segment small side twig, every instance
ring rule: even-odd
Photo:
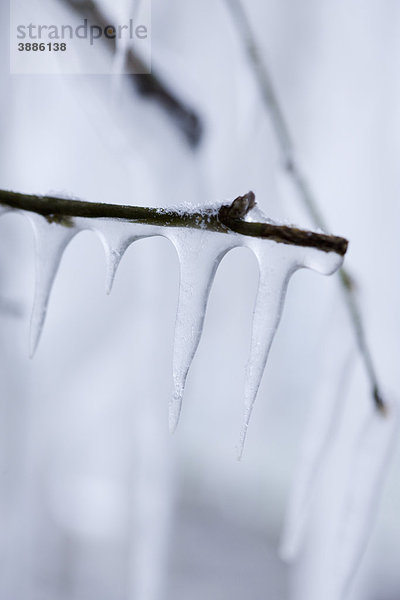
[[[45,196],[30,195],[0,190],[0,205],[35,213],[41,215],[50,222],[55,222],[67,227],[73,227],[73,217],[94,218],[109,218],[156,226],[171,227],[186,227],[222,233],[237,233],[245,236],[256,237],[294,246],[310,247],[326,252],[334,252],[341,256],[345,255],[348,244],[347,240],[340,237],[312,232],[293,227],[269,223],[258,223],[246,221],[245,216],[256,205],[254,192],[237,197],[231,204],[222,204],[218,210],[211,208],[193,212],[174,209],[166,209],[85,202],[79,200]]]
[[[226,0],[227,4],[236,24],[238,31],[247,51],[262,97],[270,117],[280,149],[283,165],[294,184],[303,203],[315,225],[325,231],[327,230],[324,218],[320,212],[317,201],[307,179],[297,161],[291,135],[278,99],[268,68],[259,51],[258,44],[247,14],[241,0]],[[342,268],[339,273],[341,285],[359,349],[371,387],[372,395],[377,409],[383,413],[386,413],[386,405],[381,394],[375,367],[366,337],[361,311],[356,298],[352,277],[346,269]]]

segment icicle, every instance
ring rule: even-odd
[[[140,225],[128,224],[120,222],[105,221],[91,228],[99,237],[103,245],[106,257],[106,272],[105,289],[107,296],[111,293],[117,271],[123,256],[130,245],[139,239],[146,236],[139,232],[143,232],[143,226]],[[136,230],[140,230],[137,235],[133,235]]]
[[[387,416],[382,416],[372,407],[369,415],[357,442],[348,481],[342,521],[338,530],[336,561],[338,589],[342,590],[342,598],[346,594],[362,555],[371,529],[389,460],[393,453],[393,448],[398,436],[399,423],[398,404],[390,403]]]
[[[238,452],[238,459],[242,456],[248,427],[254,403],[275,333],[281,317],[283,305],[288,283],[293,270],[293,266],[290,260],[276,266],[275,257],[275,248],[269,244],[267,256],[262,252],[258,254],[260,274],[257,296],[254,311],[250,354],[246,369],[244,403],[245,407],[244,420]]]
[[[254,312],[250,354],[246,370],[245,387],[245,404],[244,421],[238,451],[238,459],[242,457],[248,427],[255,400],[271,347],[282,313],[287,288],[291,275],[300,268],[306,267],[324,274],[330,274],[339,268],[344,260],[336,254],[320,252],[313,249],[308,249],[285,246],[264,240],[247,242],[249,246],[258,258],[260,275],[257,295]]]
[[[101,238],[107,257],[106,292],[110,293],[121,258],[129,245],[138,239],[158,235],[166,237],[174,243],[179,256],[181,273],[180,292],[176,324],[173,366],[174,391],[170,406],[170,430],[176,429],[181,410],[182,400],[187,375],[200,340],[209,293],[217,267],[223,256],[231,249],[238,246],[246,246],[252,249],[258,259],[260,272],[259,287],[255,306],[250,356],[246,372],[244,425],[242,429],[239,452],[241,457],[252,409],[271,346],[282,312],[287,286],[291,275],[299,268],[306,267],[324,274],[331,274],[341,265],[343,258],[332,252],[326,252],[311,248],[281,244],[271,240],[248,237],[233,233],[227,234],[205,229],[171,228],[103,218],[94,219],[79,217],[64,223],[51,223],[39,215],[29,215],[35,226],[37,246],[37,276],[35,298],[31,322],[30,348],[32,355],[37,347],[44,322],[51,288],[65,247],[78,231],[89,229],[95,231]],[[245,214],[248,220],[265,218],[257,208]]]
[[[34,301],[31,318],[30,335],[30,355],[32,358],[39,342],[46,315],[48,302],[54,280],[64,251],[67,245],[78,231],[75,227],[67,227],[60,224],[47,222],[46,219],[38,215],[28,215],[34,227],[36,242],[36,273]]]
[[[182,230],[170,236],[176,247],[180,262],[180,286],[178,307],[176,320],[173,365],[174,392],[170,404],[169,421],[171,433],[176,429],[180,415],[185,384],[188,372],[199,343],[202,331],[207,303],[211,286],[218,266],[226,252],[234,246],[234,235],[231,239],[224,235],[212,233],[205,231]]]
[[[120,249],[119,250],[110,248],[107,257],[107,264],[106,279],[105,286],[107,295],[110,295],[114,282],[117,270],[122,258],[124,251]]]
[[[319,383],[315,396],[298,463],[298,471],[290,496],[280,548],[280,554],[282,559],[289,562],[296,559],[300,550],[313,496],[330,443],[336,431],[342,412],[343,403],[346,396],[345,392],[354,362],[356,348],[353,340],[349,341],[349,346],[347,350],[343,347],[348,325],[347,316],[341,311],[339,315],[329,315],[330,324],[326,326],[328,332],[324,337],[324,348],[328,348],[319,370]]]

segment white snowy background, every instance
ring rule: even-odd
[[[202,340],[189,375],[180,424],[174,436],[168,434],[168,405],[172,389],[172,350],[180,268],[174,247],[162,237],[139,241],[130,248],[122,261],[111,297],[104,294],[105,262],[100,240],[90,232],[81,233],[67,249],[52,294],[41,343],[33,361],[28,358],[29,317],[34,287],[34,246],[30,224],[12,213],[0,219],[0,511],[0,598],[173,600],[190,599],[398,600],[400,592],[399,450],[391,444],[393,455],[380,502],[368,502],[384,460],[395,419],[376,420],[363,367],[358,356],[336,277],[327,278],[302,270],[291,281],[283,315],[254,410],[242,462],[235,460],[242,419],[244,380],[258,274],[255,258],[246,249],[235,249],[221,262],[211,294]],[[152,33],[153,64],[178,94],[197,109],[205,124],[201,147],[193,151],[165,113],[152,101],[138,96],[129,81],[111,76],[10,76],[8,60],[8,5],[1,3],[0,140],[0,188],[30,193],[65,193],[90,201],[157,206],[224,202],[252,189],[267,216],[312,227],[297,195],[280,169],[278,151],[269,119],[226,2],[153,0]],[[355,276],[372,353],[389,402],[396,403],[400,339],[398,265],[399,261],[400,7],[395,1],[309,0],[303,2],[247,0],[246,5],[296,143],[297,155],[309,177],[332,232],[351,240],[346,263]],[[307,512],[286,523],[286,554],[298,550],[296,562],[288,566],[278,557],[294,480],[314,449],[322,460]],[[341,589],[365,532],[364,513],[373,533],[347,597]],[[38,19],[48,20],[56,0],[40,3]],[[109,3],[117,16],[129,15],[130,2]],[[324,418],[329,426],[328,442],[319,444]]]

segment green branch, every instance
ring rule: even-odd
[[[310,247],[326,252],[334,252],[341,256],[345,255],[348,244],[347,240],[341,237],[308,231],[294,227],[269,223],[258,223],[246,221],[245,217],[256,205],[255,196],[253,192],[238,197],[230,204],[223,204],[217,209],[207,209],[195,211],[184,211],[176,209],[154,208],[85,202],[79,200],[45,196],[30,195],[0,190],[0,205],[35,213],[41,215],[51,222],[55,222],[68,227],[74,226],[73,217],[94,218],[106,218],[163,227],[184,227],[207,230],[226,234],[231,233],[271,240],[276,242],[295,246]]]

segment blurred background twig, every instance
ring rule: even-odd
[[[227,4],[247,53],[265,105],[268,111],[281,154],[282,165],[293,182],[299,197],[316,227],[321,228],[324,232],[329,230],[319,208],[317,199],[308,180],[301,167],[295,153],[292,137],[285,118],[265,59],[259,51],[257,41],[246,10],[241,0],[226,0]],[[372,396],[379,412],[386,413],[385,403],[381,393],[375,366],[365,332],[365,326],[357,299],[353,276],[343,266],[339,274],[341,286],[353,327],[359,350],[363,359],[365,370],[370,382]]]

